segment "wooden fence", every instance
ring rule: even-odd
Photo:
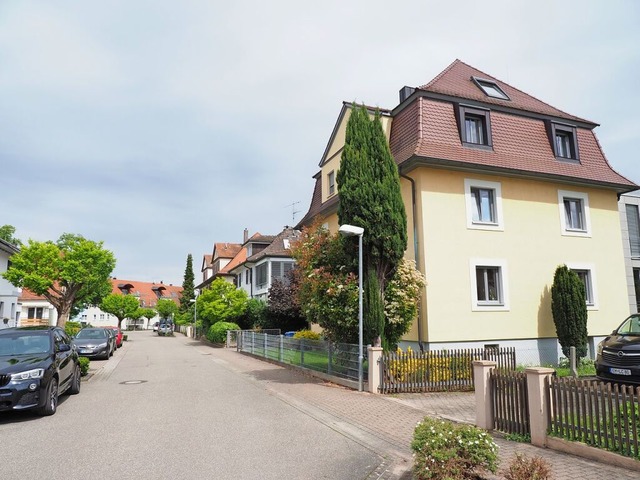
[[[633,457],[639,458],[640,410],[640,387],[604,383],[590,380],[579,380],[567,378],[550,378],[548,391],[550,396],[549,428],[550,434],[572,440],[580,441],[587,444]]]
[[[494,429],[509,434],[518,434],[524,436],[530,434],[530,422],[526,374],[523,372],[493,369],[490,374],[491,390],[491,399],[493,406]]]
[[[473,390],[474,386],[472,362],[476,360],[489,360],[497,362],[499,369],[515,369],[516,362],[515,347],[495,349],[469,349],[417,352],[409,350],[382,353],[380,393],[400,393],[446,391],[464,391]]]

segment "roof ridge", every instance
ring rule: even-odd
[[[417,88],[422,89],[427,88],[429,87],[436,82],[449,71],[457,64],[459,63],[463,63],[464,65],[471,66],[467,64],[456,58],[455,60],[435,77],[430,81],[427,83]]]

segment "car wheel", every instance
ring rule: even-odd
[[[52,378],[46,393],[46,403],[38,411],[39,415],[48,416],[55,414],[57,409],[58,401],[58,381],[56,378]]]
[[[80,393],[81,383],[81,370],[79,365],[78,364],[75,368],[73,377],[71,381],[71,384],[69,388],[69,394],[75,395],[76,394]]]
[[[108,347],[103,357],[102,358],[102,359],[107,360],[110,358],[110,351]]]

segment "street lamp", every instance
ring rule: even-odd
[[[190,303],[194,303],[194,319],[193,334],[193,338],[196,339],[197,321],[197,298],[199,294],[199,290],[194,290],[194,292],[195,298],[189,300]]]
[[[358,268],[359,290],[359,346],[358,369],[358,388],[361,393],[363,390],[363,306],[362,263],[362,247],[364,228],[346,224],[340,226],[339,229],[340,234],[347,236],[358,236],[359,242]]]

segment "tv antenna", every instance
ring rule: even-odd
[[[295,210],[295,205],[299,204],[300,202],[301,201],[296,201],[292,203],[284,207],[284,208],[291,207],[292,211],[292,226],[295,225],[295,215],[300,212],[299,210]]]

